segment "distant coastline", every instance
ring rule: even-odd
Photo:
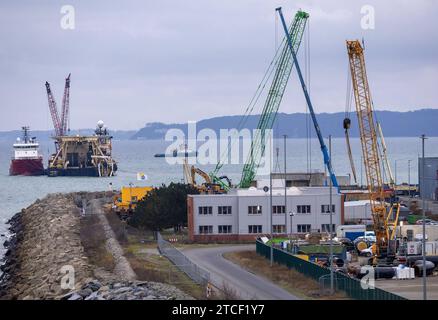
[[[438,109],[423,109],[419,110],[402,112],[390,111],[376,111],[375,116],[382,125],[385,137],[417,137],[422,134],[431,137],[438,137]],[[311,137],[315,137],[313,125],[310,119],[306,121],[309,116],[304,113],[278,113],[274,127],[274,132],[276,137],[280,137],[285,134],[290,138],[307,138],[308,126],[310,126]],[[137,130],[110,130],[115,140],[163,140],[168,129],[175,128],[187,133],[187,123],[174,123],[168,124],[160,122],[152,122]],[[334,113],[323,113],[317,114],[319,125],[324,135],[330,134],[334,137],[344,137],[344,132],[342,124],[345,117],[345,112],[338,112]],[[220,129],[226,129],[237,128],[241,119],[241,115],[217,117],[199,120],[196,125],[198,131],[206,128],[213,129],[218,135]],[[15,130],[11,131],[0,131],[0,141],[12,141],[21,135],[21,130]],[[32,135],[37,137],[40,141],[49,140],[53,134],[53,130],[34,130]],[[250,115],[243,127],[251,130],[257,127],[259,115]],[[350,134],[351,137],[358,137],[358,131],[356,115],[351,112],[350,116],[352,123]],[[84,135],[93,133],[95,129],[79,129],[70,131],[72,135],[80,134]],[[118,124],[111,124],[113,128]]]

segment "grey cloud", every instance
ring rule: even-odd
[[[0,118],[0,130],[15,129],[25,123],[39,129],[51,127],[43,81],[50,81],[60,104],[64,78],[68,73],[72,73],[71,105],[72,111],[72,126],[76,128],[91,127],[102,117],[111,128],[132,129],[151,121],[179,122],[226,114],[240,114],[250,99],[274,53],[275,37],[275,7],[282,4],[286,18],[290,20],[297,9],[302,8],[310,13],[311,61],[311,90],[317,112],[343,111],[345,103],[347,60],[344,40],[365,37],[367,66],[376,107],[398,110],[436,106],[438,94],[435,88],[438,78],[437,3],[433,1],[336,1],[188,0],[140,1],[70,1],[76,10],[76,30],[64,31],[59,26],[61,1],[39,1],[1,2],[0,7],[0,109],[8,116]],[[281,112],[303,112],[305,104],[295,72],[290,80]],[[360,28],[360,7],[366,3],[376,8],[376,29],[368,32]],[[278,38],[282,37],[280,26],[278,26]],[[304,66],[303,54],[300,58]]]

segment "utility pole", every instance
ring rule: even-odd
[[[332,181],[333,180],[329,179],[329,189],[330,187],[329,194],[329,203],[330,223],[329,227],[330,237],[330,289],[331,294],[334,294],[334,284],[333,263],[333,245],[332,241],[333,231],[332,210]],[[331,142],[331,135],[329,135],[329,156],[331,160],[331,153],[332,149]]]
[[[425,206],[425,191],[424,187],[425,181],[425,138],[426,140],[425,134],[421,134],[422,146],[422,171],[421,184],[420,188],[422,200],[422,220],[423,218],[422,225],[422,249],[423,271],[423,300],[427,300],[426,274],[426,231],[425,222],[426,216],[425,211],[426,213]]]
[[[411,197],[411,190],[410,175],[410,162],[413,160],[408,160],[408,187],[409,197]]]
[[[273,165],[269,164],[269,212],[268,210],[271,223],[271,267],[272,267],[274,263],[274,247],[273,249],[274,243],[273,231],[272,220],[272,166]]]
[[[287,135],[283,135],[284,139],[284,206],[285,224],[285,232],[287,235],[287,192],[286,177],[287,173],[286,168],[286,141]],[[291,227],[292,229],[292,224]]]

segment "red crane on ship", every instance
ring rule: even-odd
[[[47,81],[45,83],[48,99],[49,108],[55,131],[55,136],[62,136],[66,135],[69,130],[68,126],[69,108],[70,84],[70,73],[65,81],[65,86],[63,98],[62,102],[61,119],[59,116],[57,105],[50,87],[50,85]]]

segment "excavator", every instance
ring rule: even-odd
[[[193,165],[189,166],[187,159],[184,159],[183,165],[185,182],[197,188],[200,193],[205,194],[219,194],[227,192],[223,188],[222,184],[214,183],[211,178],[209,174],[199,168],[198,168]],[[226,176],[222,176],[217,178],[221,181],[225,180],[227,186],[231,187],[231,180]],[[197,176],[200,176],[203,180],[202,184],[197,183]]]
[[[389,244],[394,238],[400,210],[400,205],[393,190],[390,196],[390,204],[387,203],[383,175],[383,168],[390,165],[387,160],[382,165],[379,154],[378,135],[380,130],[380,138],[382,138],[381,130],[374,119],[372,99],[367,77],[364,54],[364,50],[361,44],[358,40],[347,40],[346,43],[349,60],[349,64],[351,75],[351,80],[353,85],[354,97],[359,128],[363,159],[367,181],[367,185],[372,214],[374,231],[376,236],[376,242],[373,248],[373,264],[377,264],[383,262],[390,262],[395,255]],[[383,139],[382,141],[384,148],[384,153],[383,158],[387,159],[386,155],[386,146]]]

